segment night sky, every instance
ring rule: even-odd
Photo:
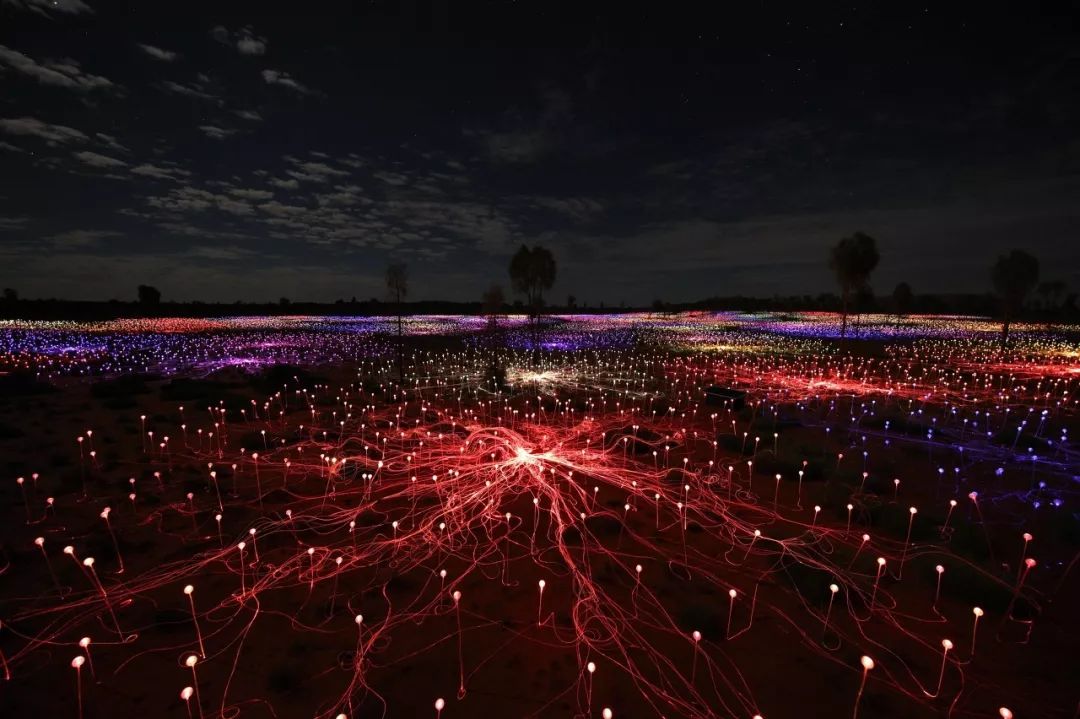
[[[385,297],[383,274],[388,261],[409,263],[412,299],[475,300],[492,281],[507,285],[508,258],[521,243],[548,245],[559,265],[553,300],[630,305],[728,295],[815,294],[833,289],[826,247],[858,229],[876,236],[883,257],[872,283],[880,296],[904,279],[919,293],[988,292],[990,263],[1006,248],[1021,247],[1040,257],[1043,276],[1080,289],[1080,24],[1075,3],[724,2],[710,15],[672,3],[624,3],[620,11],[584,11],[589,3],[459,2],[453,6],[387,2],[107,2],[103,0],[0,0],[0,283],[29,298],[134,299],[137,283],[155,284],[167,300],[318,300]]]

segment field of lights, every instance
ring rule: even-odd
[[[721,717],[726,719],[966,717],[1040,719],[1078,716],[1080,514],[1080,335],[1075,328],[1017,324],[1010,348],[1001,350],[996,323],[982,318],[862,316],[842,342],[835,314],[723,314],[553,316],[535,335],[521,318],[409,317],[400,359],[395,318],[305,317],[131,320],[95,324],[0,321],[0,544],[0,715],[122,719],[129,717],[225,718]]]

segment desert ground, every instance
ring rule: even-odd
[[[1078,519],[1080,348],[1076,328],[1019,325],[1003,350],[993,321],[955,317],[866,317],[841,340],[835,315],[725,315],[548,317],[535,331],[522,319],[406,317],[400,343],[394,318],[255,318],[67,323],[0,322],[0,544],[0,715],[15,717],[603,717],[963,717],[1074,718],[1078,708]]]

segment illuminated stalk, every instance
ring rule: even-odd
[[[204,719],[204,714],[202,709],[196,670],[195,668],[198,661],[198,655],[192,654],[186,658],[185,664],[191,669],[193,680],[194,697],[200,719]]]
[[[222,499],[220,493],[220,489],[218,485],[216,471],[211,471],[210,474],[211,480],[215,490],[215,494],[219,505],[219,512],[223,512],[223,504]]]
[[[70,665],[76,670],[76,682],[77,704],[77,715],[78,719],[82,719],[83,713],[81,690],[81,667],[85,661],[84,656],[80,655],[73,658]]]
[[[849,563],[848,568],[850,569],[854,564],[862,550],[870,538],[869,534],[863,534],[860,544],[857,549],[850,562]]]
[[[1026,553],[1029,543],[1033,538],[1030,533],[1025,532],[1022,536],[1024,542],[1018,566],[1017,576],[1018,580],[1025,564]]]
[[[873,611],[875,604],[879,583],[886,561],[884,557],[879,557],[877,560],[878,567],[873,587],[871,602],[870,607],[871,612]]]
[[[953,512],[957,504],[956,500],[954,499],[949,501],[949,507],[947,513],[941,532],[941,537],[944,538],[947,532],[950,519]]]
[[[941,665],[939,673],[939,677],[935,691],[933,694],[926,693],[931,697],[934,698],[940,694],[943,684],[943,680],[947,662],[948,653],[953,647],[953,643],[948,639],[943,639],[941,644],[943,648]]]
[[[206,659],[206,654],[195,608],[193,596],[194,589],[193,585],[185,585],[184,592],[188,599],[197,637],[199,649],[199,654],[202,658]]]
[[[105,523],[117,556],[119,565],[119,569],[117,573],[124,573],[124,565],[121,553],[115,533],[114,533],[109,520],[110,511],[110,507],[105,507],[100,515]]]
[[[834,583],[829,585],[830,594],[823,624],[823,630],[822,634],[823,638],[827,632],[831,612],[835,597],[839,590],[838,585]]]
[[[586,666],[587,673],[586,682],[586,691],[587,715],[591,715],[591,704],[593,680],[593,676],[595,672],[596,666],[594,662],[589,661]]]
[[[459,687],[458,698],[461,699],[466,695],[463,656],[463,642],[461,624],[461,612],[460,607],[461,591],[454,591],[453,597],[456,613],[456,617],[458,632],[459,677]]]
[[[84,651],[87,664],[90,668],[92,678],[96,680],[96,673],[94,667],[90,650],[91,638],[89,637],[83,637],[78,644]]]
[[[935,570],[937,575],[936,582],[936,586],[932,608],[936,610],[937,604],[939,600],[943,573],[945,568],[941,565],[936,565]]]
[[[47,553],[44,548],[44,537],[37,537],[34,542],[39,548],[46,564],[50,576],[58,595],[63,595],[63,591],[56,576]]]
[[[106,591],[98,576],[94,567],[94,557],[87,557],[82,563],[88,568],[92,581],[97,587],[101,594],[106,607],[112,619],[118,635],[122,640],[124,636],[120,627],[118,621]]]
[[[906,554],[909,546],[913,523],[917,510],[914,506],[909,508],[909,521],[904,546],[902,550],[902,555],[897,577],[898,580],[902,578],[903,567],[906,561]]]
[[[980,607],[977,606],[973,608],[973,612],[974,618],[971,645],[970,657],[973,658],[975,654],[976,644],[976,638],[979,619],[983,616],[984,612]]]
[[[30,506],[27,495],[25,485],[25,479],[22,477],[18,477],[16,481],[19,486],[23,499],[26,517],[26,525],[31,525],[32,521]]]
[[[181,698],[185,703],[188,719],[193,719],[190,703],[190,701],[194,693],[194,688],[189,686],[182,689],[180,695]]]
[[[261,484],[258,461],[259,453],[253,453],[252,458],[254,462],[254,469],[256,481],[258,498],[259,500],[260,511],[264,511],[262,494],[261,489]]]
[[[691,682],[692,686],[695,683],[698,648],[698,644],[700,643],[702,636],[700,632],[696,630],[692,632],[693,646],[693,652],[692,665]]]
[[[246,546],[246,542],[241,542],[237,545],[240,555],[240,559],[241,589],[241,602],[246,594],[246,576],[244,554],[244,550]]]
[[[852,719],[857,719],[859,705],[865,686],[869,671],[874,668],[875,664],[873,660],[868,656],[861,656],[861,662],[863,669],[861,680],[855,701]]]
[[[747,559],[755,543],[757,538],[761,536],[761,530],[754,529],[753,538],[748,546],[745,554],[742,561],[745,562]]]
[[[249,535],[251,539],[251,545],[253,549],[254,559],[253,566],[257,567],[260,561],[258,552],[257,548],[256,535],[256,528],[249,528]]]

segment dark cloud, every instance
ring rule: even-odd
[[[202,90],[200,86],[194,83],[186,85],[173,81],[162,81],[161,86],[170,92],[182,95],[213,101],[220,101],[218,98]]]
[[[89,140],[87,135],[76,129],[62,125],[50,124],[31,117],[23,117],[19,118],[0,118],[0,131],[15,135],[31,136],[46,140],[47,142],[56,144]]]
[[[49,236],[45,239],[57,247],[66,248],[80,248],[98,245],[101,240],[124,236],[120,232],[108,230],[70,230]]]
[[[178,53],[163,49],[152,45],[139,43],[138,47],[149,56],[161,61],[170,63],[176,61],[179,57]]]
[[[141,164],[131,169],[131,173],[140,176],[164,180],[179,181],[191,175],[186,171],[178,168],[164,167],[158,166],[151,164]]]
[[[203,132],[206,136],[216,140],[223,140],[237,132],[235,130],[209,125],[200,125],[198,129]]]
[[[0,67],[4,66],[22,75],[33,79],[42,84],[76,91],[84,93],[96,90],[107,90],[116,88],[113,82],[104,77],[88,73],[82,70],[78,62],[70,58],[45,60],[40,62],[21,52],[0,45]]]
[[[82,162],[93,167],[102,168],[109,168],[124,167],[128,164],[121,160],[90,151],[82,151],[74,153],[74,156]]]
[[[3,0],[0,4],[35,13],[47,17],[66,15],[73,15],[92,14],[93,10],[90,6],[80,0]]]
[[[229,31],[226,27],[220,25],[213,27],[210,34],[219,43],[233,47],[239,54],[253,56],[260,56],[266,53],[267,47],[267,39],[256,34],[252,26],[245,26],[234,32]]]
[[[294,79],[287,73],[276,70],[266,69],[261,72],[264,81],[268,84],[282,86],[301,94],[312,94],[312,90]]]

